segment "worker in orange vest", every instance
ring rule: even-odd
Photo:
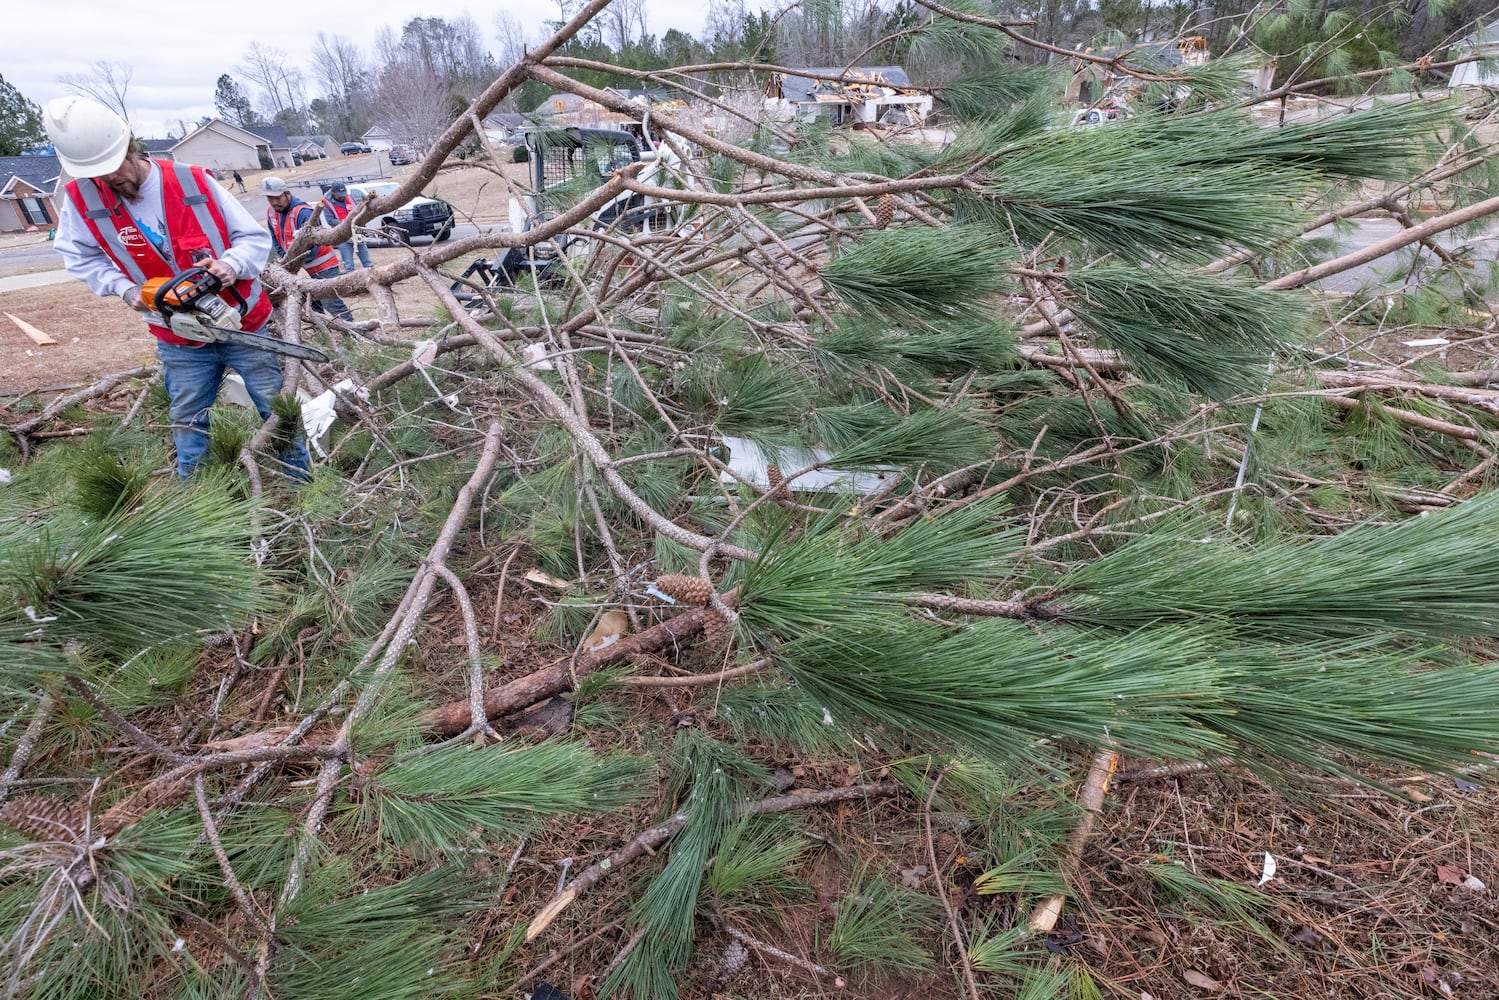
[[[297,231],[314,222],[315,212],[310,205],[291,194],[283,178],[272,176],[264,179],[262,187],[268,203],[267,224],[277,253],[283,255],[292,243]],[[297,260],[282,260],[283,266],[292,273],[304,269],[310,278],[325,280],[339,277],[342,273],[336,252],[330,246],[315,246],[304,252]],[[339,296],[313,294],[313,309],[346,321],[353,321],[352,312]]]
[[[322,224],[329,227],[337,226],[357,206],[358,201],[349,194],[346,184],[342,181],[334,181],[322,198]],[[366,269],[372,266],[370,254],[366,244],[355,230],[349,240],[337,246],[344,274],[354,271],[354,258],[356,247],[360,264]]]

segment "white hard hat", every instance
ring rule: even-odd
[[[263,194],[267,197],[273,197],[287,192],[288,188],[286,182],[281,178],[277,176],[269,176],[263,179],[262,186]]]
[[[120,168],[126,157],[130,142],[130,127],[119,115],[99,103],[81,97],[71,96],[51,100],[46,105],[43,115],[45,129],[54,146],[61,165],[69,174],[77,178],[92,178],[109,174]]]

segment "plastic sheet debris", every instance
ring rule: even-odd
[[[1261,887],[1265,885],[1275,877],[1277,872],[1277,863],[1272,853],[1266,852],[1264,858],[1263,867],[1261,875],[1257,885]]]
[[[819,449],[779,448],[775,461],[750,439],[726,436],[721,440],[729,450],[728,466],[733,473],[761,488],[770,489],[769,466],[776,463],[788,475],[812,465],[828,462],[834,453]],[[856,472],[825,468],[815,469],[786,482],[789,489],[802,492],[851,491],[865,496],[888,488],[892,476],[898,475],[900,470],[894,467],[881,467],[871,471]],[[720,481],[727,484],[735,482],[734,475],[725,472],[720,474]]]
[[[368,400],[368,390],[362,387],[356,387],[352,380],[344,379],[325,392],[315,397],[301,390],[297,394],[301,402],[304,431],[309,445],[319,458],[326,458],[327,437],[336,419],[337,393],[352,393],[363,402]]]

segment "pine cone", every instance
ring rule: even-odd
[[[713,591],[712,585],[708,581],[698,577],[679,574],[665,574],[656,580],[655,587],[683,604],[693,607],[700,607],[706,605]]]
[[[85,826],[85,816],[75,804],[44,796],[21,796],[0,806],[0,822],[40,841],[75,840],[82,836]]]
[[[705,611],[703,630],[705,641],[712,649],[724,649],[728,647],[735,635],[735,624],[711,608]]]
[[[96,820],[95,829],[104,836],[111,837],[142,819],[152,810],[173,805],[186,795],[188,784],[185,778],[166,783],[154,781],[107,810]]]
[[[767,467],[767,478],[773,496],[784,496],[787,492],[784,488],[785,478],[781,468],[775,464],[769,464]]]
[[[875,225],[877,229],[884,230],[893,222],[898,202],[897,198],[891,194],[882,194],[878,200],[875,215]]]
[[[726,947],[717,968],[715,978],[715,987],[721,991],[733,978],[737,976],[748,962],[749,953],[744,944],[737,939],[732,939]]]

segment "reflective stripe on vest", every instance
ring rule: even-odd
[[[123,242],[118,228],[112,218],[111,209],[105,205],[98,182],[72,181],[68,186],[69,191],[81,205],[84,217],[99,242],[101,247],[117,266],[137,285],[143,284],[148,277]],[[147,244],[161,257],[164,264],[169,263],[154,244],[147,240]],[[102,219],[108,221],[108,225],[100,224]]]

